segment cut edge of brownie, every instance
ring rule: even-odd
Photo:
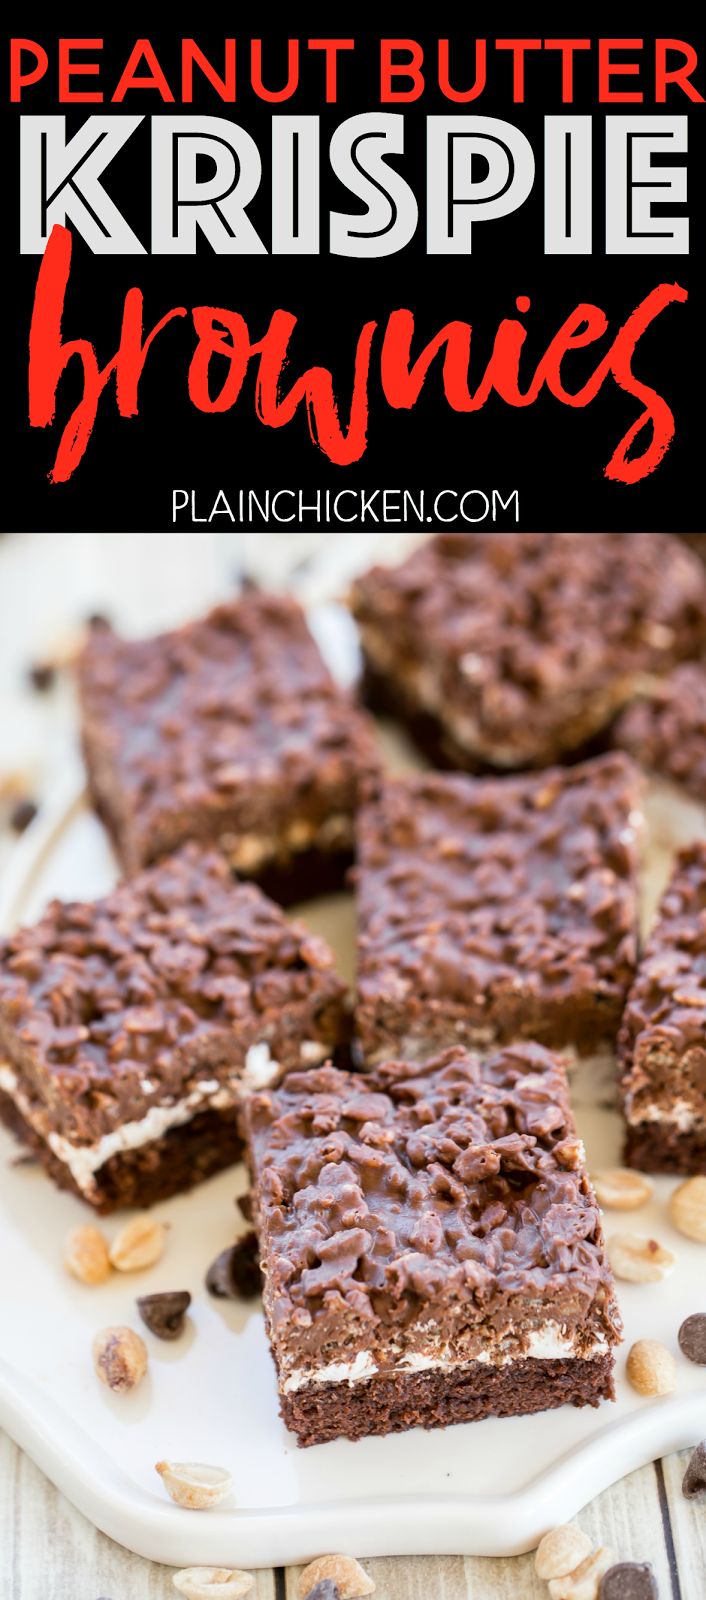
[[[92,804],[105,826],[124,874],[136,873],[192,839],[219,849],[239,876],[254,880],[283,905],[342,888],[354,851],[354,820],[359,782],[380,766],[373,725],[352,694],[336,685],[299,604],[290,596],[255,591],[217,606],[204,616],[147,639],[127,640],[105,627],[90,633],[78,670],[82,722],[81,740]],[[151,705],[149,692],[132,708],[128,692],[112,700],[105,689],[123,658],[121,678],[127,682],[132,666],[138,681],[146,660],[182,682],[184,703],[171,708],[168,721],[180,725],[180,741],[194,744],[202,783],[196,795],[175,781],[169,754],[176,746],[174,729],[154,732],[153,772],[145,772],[142,755],[132,771],[123,758],[123,749]],[[223,651],[208,654],[209,633],[229,639],[231,629],[234,670],[251,656],[252,700],[256,706],[258,683],[268,708],[272,699],[272,682],[279,683],[279,710],[290,704],[304,721],[292,731],[274,706],[268,751],[271,771],[261,777],[250,770],[245,732],[235,758],[216,760],[211,749],[243,720],[242,680],[238,714],[228,715]],[[213,726],[199,721],[199,686],[212,670],[223,704]],[[191,650],[195,664],[193,680],[174,663]],[[256,756],[262,759],[252,707],[248,705]],[[149,780],[140,806],[140,784]],[[204,636],[201,656],[193,644]],[[157,674],[156,696],[165,689]],[[265,646],[272,639],[270,660]]]
[[[432,1001],[424,1001],[424,1017],[410,1022],[410,1006],[361,1002],[355,1007],[356,1026],[360,1030],[352,1045],[355,1064],[361,1070],[373,1068],[395,1054],[420,1062],[459,1043],[467,1049],[492,1052],[515,1043],[533,1042],[563,1053],[570,1062],[576,1058],[613,1059],[614,1042],[623,1016],[624,996],[598,993],[548,1003],[546,997],[538,997],[529,1004],[511,996],[504,1005],[502,1015],[486,1022],[469,1014],[468,1007],[445,1005],[437,1007]]]
[[[632,698],[637,680],[624,683],[606,705],[601,716],[586,720],[581,732],[564,746],[547,750],[535,762],[508,752],[504,760],[497,747],[471,746],[460,742],[440,716],[423,706],[399,683],[394,683],[379,669],[363,637],[361,643],[363,670],[361,678],[361,699],[370,712],[397,722],[421,756],[439,771],[463,771],[476,776],[499,776],[536,772],[555,765],[574,766],[615,748],[612,733],[616,719]]]
[[[686,1175],[706,1172],[706,840],[700,839],[679,850],[628,995],[618,1042],[619,1090],[625,1125],[625,1158],[628,1165],[645,1171]]]
[[[60,1158],[25,1118],[14,1100],[0,1088],[0,1119],[10,1132],[35,1155],[48,1175],[60,1189],[71,1193],[103,1215],[125,1207],[146,1208],[187,1190],[241,1159],[243,1149],[237,1107],[219,1111],[211,1109],[198,1113],[187,1122],[140,1146],[111,1156],[94,1171],[90,1186],[79,1184],[69,1164]]]
[[[210,819],[210,826],[202,827],[194,820],[145,862],[134,856],[129,840],[129,833],[122,821],[109,789],[98,780],[91,742],[83,735],[82,746],[91,804],[109,836],[117,863],[126,876],[134,875],[179,849],[187,842],[196,842],[204,849],[217,849],[228,862],[234,874],[240,879],[252,881],[270,898],[285,908],[344,890],[355,858],[355,812],[338,811],[326,818],[319,829],[309,833],[305,819],[293,818],[291,840],[272,841],[271,847],[259,854],[248,854],[247,842],[238,836],[237,822],[226,813]]]
[[[155,1201],[237,1160],[240,1153],[239,1108],[248,1092],[335,1054],[345,1061],[349,1028],[346,987],[337,976],[331,951],[299,921],[293,922],[253,884],[236,884],[219,853],[190,845],[94,902],[52,902],[37,923],[0,940],[0,1115],[18,1136],[31,1143],[55,1181],[99,1209]]]
[[[663,1120],[629,1124],[626,1130],[624,1148],[626,1164],[637,1170],[659,1174],[688,1176],[693,1175],[706,1175],[706,1123],[700,1130],[680,1131],[673,1123]]]
[[[333,1189],[337,1180],[326,1162],[340,1162],[346,1193],[343,1227],[371,1227],[367,1216],[355,1216],[354,1176],[357,1158],[351,1149],[337,1150],[336,1123],[316,1100],[317,1091],[340,1098],[339,1110],[358,1124],[371,1112],[358,1137],[385,1151],[387,1126],[384,1117],[377,1136],[378,1102],[398,1079],[402,1084],[397,1116],[421,1094],[423,1109],[427,1103],[421,1084],[429,1079],[430,1106],[434,1105],[438,1071],[467,1071],[468,1055],[460,1048],[447,1050],[433,1063],[390,1062],[362,1080],[324,1068],[296,1076],[250,1100],[245,1108],[243,1129],[252,1182],[253,1218],[259,1237],[266,1323],[277,1373],[281,1415],[302,1447],[343,1437],[353,1440],[419,1426],[430,1428],[492,1416],[525,1414],[570,1403],[579,1406],[614,1398],[612,1349],[623,1333],[597,1207],[568,1101],[562,1060],[537,1046],[521,1045],[498,1053],[493,1065],[476,1058],[480,1096],[483,1101],[494,1068],[499,1072],[498,1085],[505,1085],[503,1071],[518,1072],[525,1118],[538,1130],[537,1139],[541,1184],[548,1183],[551,1170],[558,1176],[557,1199],[571,1207],[565,1185],[570,1172],[577,1205],[594,1209],[591,1237],[595,1258],[591,1269],[582,1257],[590,1288],[585,1307],[578,1315],[574,1286],[563,1303],[550,1295],[543,1318],[537,1320],[535,1304],[528,1324],[520,1305],[505,1304],[498,1324],[486,1308],[472,1324],[471,1351],[480,1349],[482,1354],[459,1355],[467,1337],[451,1308],[451,1320],[438,1322],[432,1305],[408,1340],[403,1301],[395,1314],[395,1271],[381,1295],[391,1297],[392,1319],[383,1312],[379,1331],[368,1329],[360,1305],[348,1309],[337,1333],[328,1308],[322,1326],[309,1332],[310,1314],[302,1308],[293,1317],[303,1330],[289,1349],[283,1307],[278,1298],[291,1275],[268,1282],[277,1253],[277,1230],[268,1242],[268,1215],[280,1216],[282,1265],[289,1260],[284,1243],[290,1229],[285,1217],[298,1218],[310,1242],[304,1261],[322,1263],[324,1307],[328,1282],[343,1311],[349,1298],[345,1283],[336,1277],[336,1258],[347,1259],[341,1232],[317,1240],[316,1169],[321,1154],[326,1169],[324,1187]],[[326,1146],[305,1159],[303,1173],[293,1165],[300,1094],[305,1126],[311,1121],[311,1137]],[[484,1204],[493,1209],[495,1191],[486,1147],[481,1143],[474,1150],[473,1183],[490,1184]],[[295,1201],[303,1185],[313,1201],[301,1218]],[[551,1110],[544,1135],[542,1113],[534,1120],[538,1106],[550,1102]],[[370,1292],[378,1315],[375,1292],[362,1288],[370,1280],[363,1272],[360,1282],[361,1297]],[[374,1211],[380,1181],[372,1173],[371,1205]],[[458,1102],[451,1083],[449,1105],[464,1106],[463,1091]],[[429,1124],[424,1108],[419,1125],[422,1136]],[[432,1239],[420,1239],[416,1248],[428,1251]],[[438,1169],[438,1195],[448,1197]],[[413,1180],[420,1155],[416,1153],[409,1170]],[[356,1274],[347,1283],[357,1299]],[[562,1262],[561,1275],[569,1274],[569,1262]],[[421,1225],[426,1213],[416,1200]],[[272,1146],[266,1129],[275,1128]],[[344,1107],[351,1098],[361,1103]]]
[[[360,631],[366,703],[399,719],[432,763],[475,771],[514,771],[572,761],[606,746],[612,722],[644,683],[702,652],[706,630],[695,597],[705,589],[697,558],[675,550],[671,535],[636,535],[633,547],[639,559],[626,564],[619,547],[616,614],[632,618],[625,628],[614,627],[605,638],[606,569],[616,565],[614,534],[499,534],[433,535],[397,566],[374,567],[354,581],[348,601]],[[588,626],[588,671],[572,663],[576,638]],[[528,593],[540,617],[546,600],[544,630],[536,632]],[[551,625],[561,613],[558,598],[563,597],[565,627],[555,634]],[[496,599],[514,591],[518,599],[514,611]],[[585,585],[588,621],[581,616],[581,581]],[[594,657],[597,639],[603,639],[599,660]],[[487,632],[495,604],[495,632]],[[469,625],[485,615],[485,627]]]
[[[548,1360],[526,1358],[496,1369],[478,1361],[451,1373],[425,1372],[387,1377],[382,1375],[349,1384],[337,1384],[334,1405],[322,1386],[312,1384],[304,1391],[281,1397],[280,1407],[283,1420],[303,1448],[342,1437],[352,1441],[366,1437],[404,1431],[416,1426],[430,1429],[494,1417],[527,1415],[569,1404],[579,1407],[615,1399],[612,1355],[608,1353],[591,1358]]]

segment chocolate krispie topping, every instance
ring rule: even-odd
[[[636,700],[619,718],[614,733],[615,744],[631,753],[645,768],[682,786],[697,799],[706,803],[706,670],[702,665],[689,663],[678,667],[665,679],[653,684],[649,694]]]
[[[662,674],[678,661],[700,655],[706,643],[706,573],[698,558],[670,534],[469,534],[436,536],[398,567],[377,567],[356,581],[351,605],[360,625],[364,652],[374,672],[397,692],[407,712],[420,711],[434,715],[454,741],[455,749],[490,764],[507,767],[546,765],[592,740],[631,696],[644,675]]]
[[[617,752],[574,767],[509,778],[474,779],[460,774],[430,774],[381,780],[371,792],[359,818],[358,1034],[367,1059],[396,1052],[417,1055],[462,1038],[470,1044],[530,1036],[555,1045],[575,1044],[582,1052],[615,1035],[636,960],[636,876],[640,786],[636,771],[628,758]]]
[[[706,1128],[706,841],[694,843],[679,853],[671,882],[665,891],[627,1002],[619,1042],[624,1110],[630,1123],[666,1119],[685,1131]]]
[[[321,1056],[331,1052],[341,1036],[344,988],[336,976],[330,949],[299,922],[290,922],[255,886],[236,883],[220,855],[191,845],[93,903],[53,901],[38,923],[0,941],[0,1053],[21,1079],[23,1094],[47,1113],[51,1130],[77,1142],[92,1142],[127,1121],[141,1119],[152,1108],[179,1101],[203,1081],[237,1076],[250,1047],[258,1044],[285,1070],[312,1058],[302,1043],[317,1041]]]
[[[358,1361],[354,1376],[399,1365],[415,1371],[426,1357],[433,1362],[528,1354],[531,1334],[558,1324],[567,1352],[581,1355],[616,1341],[620,1328],[595,1200],[587,1180],[570,1110],[563,1063],[539,1046],[527,1043],[507,1048],[485,1063],[457,1046],[421,1067],[402,1062],[386,1063],[365,1078],[327,1068],[290,1075],[278,1089],[253,1095],[245,1113],[264,1277],[264,1302],[282,1387],[296,1387],[304,1374]]]
[[[125,871],[132,872],[192,837],[219,843],[242,873],[254,870],[271,856],[286,856],[315,844],[332,849],[349,842],[360,777],[378,766],[370,722],[332,680],[295,599],[252,590],[180,629],[148,639],[123,640],[108,627],[93,629],[79,668],[85,755],[95,801],[111,830]]]

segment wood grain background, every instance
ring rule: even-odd
[[[93,1528],[6,1435],[0,1434],[0,1592],[3,1600],[177,1600],[170,1569],[131,1555]],[[636,1471],[596,1499],[576,1519],[596,1543],[608,1544],[621,1559],[650,1560],[657,1578],[660,1600],[703,1600],[706,1593],[706,1501],[686,1502],[680,1490],[689,1452]],[[435,1557],[374,1559],[364,1563],[376,1583],[377,1600],[547,1600],[547,1588],[534,1574],[532,1555],[503,1559]],[[258,1572],[252,1600],[297,1600],[297,1568]]]

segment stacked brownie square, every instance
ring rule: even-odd
[[[251,591],[181,629],[146,640],[125,641],[104,625],[94,627],[79,667],[84,742],[91,794],[112,836],[126,881],[96,904],[54,902],[34,928],[21,930],[0,945],[0,1114],[36,1151],[56,1181],[101,1210],[132,1204],[145,1205],[185,1188],[234,1160],[240,1152],[239,1108],[247,1089],[335,1054],[349,1030],[345,986],[336,978],[331,952],[252,885],[237,883],[230,868],[274,887],[282,901],[341,883],[352,854],[354,816],[360,784],[378,768],[375,741],[369,720],[333,682],[295,600]]]
[[[277,1370],[282,1417],[302,1445],[454,1423],[492,1415],[518,1415],[568,1403],[593,1405],[612,1394],[612,1351],[621,1331],[599,1219],[570,1112],[563,1065],[541,1046],[518,1043],[485,1059],[458,1046],[421,1064],[388,1061],[362,1076],[331,1069],[289,1075],[278,1090],[257,1092],[247,1101],[246,1124],[263,1272],[265,1313]]]
[[[331,952],[300,923],[291,921],[253,885],[236,883],[222,855],[191,845],[138,875],[95,903],[52,903],[38,923],[0,942],[0,1116],[37,1154],[55,1181],[103,1212],[130,1204],[145,1206],[188,1187],[236,1160],[241,1150],[238,1111],[247,1089],[271,1082],[290,1068],[321,1061],[334,1052],[346,1033],[345,990],[335,974]]]
[[[441,773],[379,781],[360,813],[358,867],[359,933],[357,1030],[363,1057],[369,1063],[400,1051],[413,1060],[456,1041],[482,1048],[524,1037],[587,1054],[614,1042],[637,955],[636,876],[641,820],[639,775],[628,758],[616,752],[575,767],[500,779]]]
[[[135,872],[192,838],[218,846],[239,874],[254,878],[282,904],[341,886],[353,852],[355,811],[360,784],[379,764],[372,726],[331,677],[295,599],[250,590],[184,627],[152,638],[127,641],[103,625],[93,630],[79,668],[85,758],[92,798],[108,828],[124,872]]]
[[[706,570],[696,555],[671,535],[471,534],[440,536],[425,543],[398,567],[372,569],[353,586],[352,607],[360,628],[370,704],[391,712],[406,725],[434,764],[468,769],[541,767],[577,754],[605,735],[614,716],[645,682],[706,650]]]

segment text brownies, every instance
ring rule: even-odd
[[[331,371],[317,364],[292,377],[291,342],[298,318],[278,307],[265,330],[253,339],[243,314],[223,306],[173,307],[146,333],[142,292],[134,287],[126,294],[118,350],[101,368],[94,345],[86,338],[64,339],[63,326],[72,255],[71,233],[57,224],[53,229],[39,272],[29,339],[29,415],[31,426],[44,427],[54,423],[58,383],[70,361],[79,361],[83,372],[82,395],[61,432],[51,479],[63,483],[71,477],[88,447],[103,392],[114,382],[118,413],[125,418],[139,414],[139,383],[153,347],[171,325],[192,322],[187,383],[190,402],[205,415],[229,412],[239,401],[249,367],[255,368],[255,410],[260,423],[275,430],[291,423],[300,411],[305,413],[312,442],[336,465],[346,467],[361,459],[368,444],[370,382],[373,364],[378,365],[384,399],[392,409],[413,409],[430,377],[441,383],[445,403],[456,412],[480,411],[494,392],[510,407],[530,407],[546,389],[561,404],[583,408],[611,381],[639,402],[638,415],[618,443],[605,469],[605,476],[626,484],[637,482],[656,469],[674,437],[674,416],[665,400],[633,372],[633,361],[641,336],[668,307],[685,302],[688,294],[677,284],[662,284],[652,290],[616,330],[599,306],[583,302],[564,320],[533,370],[525,371],[525,328],[515,317],[501,320],[484,373],[472,378],[471,324],[461,320],[448,321],[421,349],[412,312],[404,307],[391,312],[382,328],[374,319],[365,322],[354,346],[347,421],[343,421]],[[597,343],[602,350],[584,383],[568,388],[564,365],[574,352]],[[518,295],[515,306],[522,315],[530,310],[530,298]]]

